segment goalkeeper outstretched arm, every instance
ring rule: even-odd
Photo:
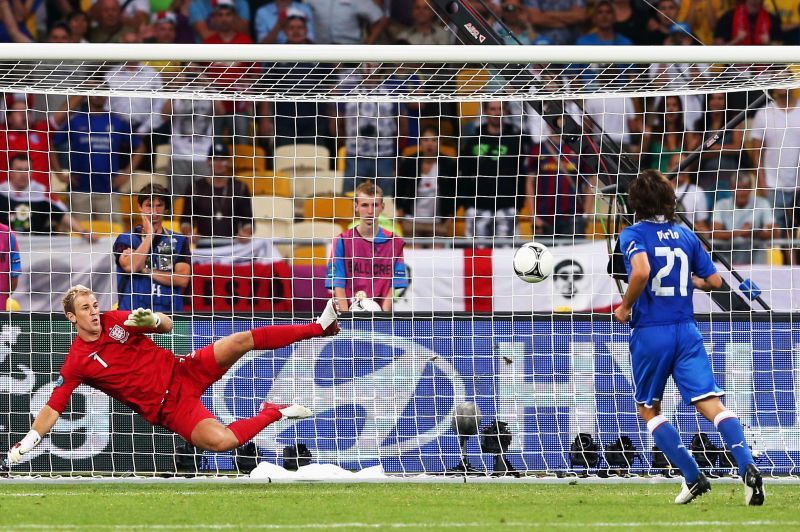
[[[39,444],[41,440],[52,428],[59,418],[60,414],[56,410],[46,404],[36,417],[32,425],[30,430],[25,437],[10,448],[8,452],[8,462],[10,466],[18,463],[22,460],[23,456],[31,451]]]

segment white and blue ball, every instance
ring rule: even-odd
[[[538,283],[546,279],[551,275],[554,265],[554,257],[547,247],[537,242],[528,242],[517,249],[514,255],[513,262],[513,268],[518,277],[524,281],[530,283]]]

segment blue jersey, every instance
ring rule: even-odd
[[[647,253],[650,269],[650,278],[644,291],[633,305],[631,323],[631,327],[639,327],[671,324],[694,320],[692,273],[701,278],[707,278],[717,271],[709,255],[695,234],[690,230],[676,223],[643,221],[626,228],[620,233],[620,246],[624,259],[625,266],[629,276],[631,272],[631,258],[639,253]]]
[[[68,143],[70,172],[72,177],[77,179],[77,184],[72,187],[72,191],[106,193],[111,192],[112,177],[119,172],[121,155],[124,147],[134,151],[141,142],[138,136],[131,134],[130,125],[116,114],[105,112],[100,113],[94,112],[90,113],[82,112],[73,116],[65,125],[63,130],[55,135],[54,144],[61,145]]]
[[[119,294],[118,309],[123,310],[130,310],[141,307],[164,312],[179,312],[184,309],[182,288],[174,288],[154,282],[149,274],[126,273],[119,264],[120,255],[127,249],[136,249],[142,244],[141,226],[137,226],[133,232],[119,235],[115,241],[113,248],[117,267],[117,290]],[[190,250],[188,237],[165,230],[162,234],[155,235],[152,242],[150,254],[146,261],[146,267],[152,270],[173,271],[176,263],[190,263]]]

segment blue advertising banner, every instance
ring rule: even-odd
[[[253,415],[262,401],[306,403],[318,414],[314,419],[275,423],[255,439],[263,457],[278,459],[284,446],[303,442],[318,460],[354,469],[380,464],[389,472],[441,472],[460,463],[459,441],[451,425],[455,406],[473,400],[482,412],[481,428],[496,419],[507,423],[513,435],[508,457],[517,470],[569,470],[569,446],[578,433],[586,432],[604,447],[623,435],[628,435],[643,455],[635,468],[648,469],[653,442],[637,416],[630,379],[628,328],[604,319],[573,319],[556,316],[528,321],[497,318],[354,321],[337,337],[303,342],[281,350],[257,353],[241,361],[205,395],[206,404],[225,422]],[[739,414],[754,450],[767,451],[759,465],[777,474],[796,473],[800,459],[800,416],[796,407],[800,396],[800,328],[789,321],[760,322],[717,320],[699,323],[719,385],[727,392],[725,403]],[[687,445],[696,432],[707,432],[715,444],[722,445],[712,423],[699,419],[693,408],[682,403],[673,384],[668,385],[661,411],[678,426]],[[195,347],[253,324],[194,320],[193,327]],[[468,441],[469,460],[477,467],[491,469],[492,456],[481,455],[477,435]],[[216,467],[231,468],[230,458],[216,457]]]

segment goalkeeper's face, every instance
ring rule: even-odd
[[[99,305],[94,294],[83,294],[75,297],[74,304],[74,312],[68,312],[67,317],[75,326],[79,333],[84,333],[93,336],[99,334],[102,329],[100,321],[100,314]]]

